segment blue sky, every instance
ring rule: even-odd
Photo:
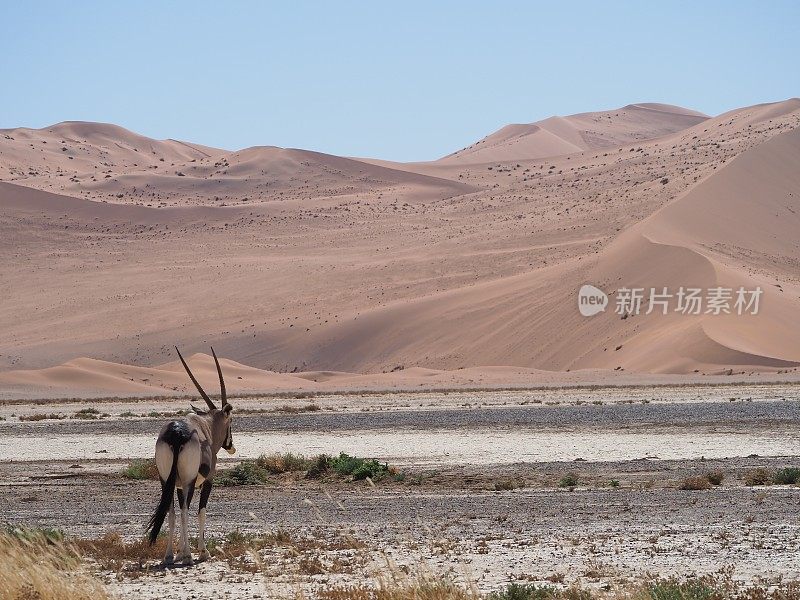
[[[182,139],[230,149],[259,145],[298,147],[338,154],[404,160],[427,160],[449,153],[510,122],[530,122],[552,115],[613,108],[640,101],[666,102],[716,114],[732,108],[800,96],[800,2],[559,2],[373,2],[328,2],[5,2],[0,9],[0,127],[40,127],[64,120],[110,121],[152,137]]]

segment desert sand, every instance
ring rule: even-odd
[[[507,127],[439,161],[402,164],[264,146],[229,152],[188,142],[152,140],[110,124],[68,122],[41,129],[0,129],[0,275],[5,296],[0,308],[0,389],[5,397],[29,398],[80,395],[165,395],[188,390],[174,361],[174,343],[189,353],[206,353],[212,344],[232,372],[235,390],[427,389],[586,384],[739,377],[761,380],[795,380],[800,360],[800,99],[791,99],[710,117],[676,106],[643,104]],[[643,314],[623,319],[612,309],[618,287],[762,287],[759,314]],[[611,296],[607,311],[587,319],[577,311],[577,291],[584,282],[594,284]],[[207,355],[193,358],[205,377],[212,375]]]

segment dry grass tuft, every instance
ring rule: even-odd
[[[769,469],[761,467],[749,471],[745,474],[744,481],[747,486],[772,485],[774,478],[774,473]]]
[[[19,531],[0,533],[0,598],[7,600],[101,600],[110,598],[103,584],[84,571],[78,554],[61,542],[53,541],[48,535]]]
[[[713,487],[711,482],[706,476],[692,476],[685,478],[679,487],[680,490],[687,490],[692,491],[707,490]]]
[[[146,568],[145,563],[150,560],[161,560],[166,552],[166,537],[162,535],[152,547],[145,537],[127,543],[118,532],[110,532],[99,538],[93,539],[72,539],[69,545],[85,556],[91,557],[102,569],[131,574],[137,574]]]

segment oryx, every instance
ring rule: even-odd
[[[176,351],[189,377],[210,409],[205,411],[191,405],[194,414],[167,423],[161,430],[156,442],[155,459],[162,487],[161,499],[148,525],[150,545],[155,542],[168,512],[169,515],[169,535],[164,563],[169,564],[175,560],[173,553],[173,543],[175,523],[174,497],[176,489],[181,513],[181,537],[177,559],[184,564],[193,564],[187,531],[189,506],[196,486],[201,486],[198,520],[198,543],[201,560],[208,557],[204,536],[206,508],[216,470],[217,454],[221,447],[231,454],[235,454],[231,431],[232,407],[227,401],[226,389],[221,368],[213,348],[211,349],[218,373],[221,393],[221,408],[217,408],[195,378],[176,346]]]

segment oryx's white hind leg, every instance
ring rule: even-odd
[[[174,563],[174,545],[175,523],[175,519],[174,498],[171,503],[168,515],[168,536],[166,549],[166,553],[164,559],[164,564],[167,565]]]
[[[163,486],[170,473],[174,457],[173,450],[167,442],[158,441],[156,447],[155,458],[161,481]],[[174,548],[175,520],[174,497],[170,499],[168,515],[168,526],[169,532],[164,560],[164,564],[167,565],[174,563]]]
[[[201,447],[197,436],[193,436],[180,451],[178,459],[178,479],[181,483],[178,495],[181,512],[181,539],[180,548],[177,560],[185,564],[193,564],[188,533],[188,509],[191,501],[201,462]]]
[[[181,521],[181,526],[179,550],[177,561],[186,564],[193,564],[190,545],[188,539],[188,490],[178,490],[181,513],[180,517]]]

